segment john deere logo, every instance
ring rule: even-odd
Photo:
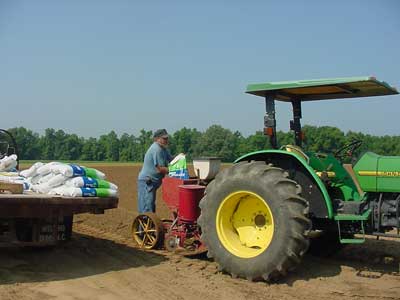
[[[400,177],[400,171],[360,171],[357,173],[361,176],[369,176],[386,177]]]

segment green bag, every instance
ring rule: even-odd
[[[170,162],[169,167],[169,176],[172,177],[183,179],[189,179],[189,175],[187,167],[186,156],[182,153],[180,154],[179,154]]]

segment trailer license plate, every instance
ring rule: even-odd
[[[58,230],[57,231],[57,235],[56,233],[57,239],[55,240],[62,241],[66,240],[66,227],[64,224],[60,224],[56,225],[56,228],[53,224],[49,224],[47,225],[42,225],[40,230],[39,239],[40,242],[50,242],[55,241],[54,229]]]

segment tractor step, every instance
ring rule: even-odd
[[[344,214],[339,214],[333,217],[337,221],[364,221],[368,220],[368,216],[366,217],[363,215]]]
[[[339,236],[340,243],[345,244],[360,244],[365,242],[364,220],[365,221],[367,221],[369,217],[371,210],[369,209],[362,214],[363,215],[349,214],[338,214],[333,218],[337,221]],[[341,229],[341,223],[343,224],[349,223],[349,222],[353,224],[357,222],[360,222],[360,231],[359,233],[363,236],[360,238],[342,238]]]
[[[369,214],[370,216],[371,209],[369,209],[360,215],[361,214],[338,214],[333,218],[337,221],[365,221],[369,219]]]
[[[364,220],[353,220],[355,219],[347,220],[339,220],[338,218],[337,221],[339,237],[339,240],[341,244],[360,244],[365,242],[365,241]],[[349,221],[353,223],[356,222],[360,222],[360,227],[361,229],[359,233],[362,235],[362,238],[342,238],[341,228],[341,221],[343,222],[342,223],[349,222]]]
[[[340,239],[340,243],[343,244],[361,244],[365,242],[365,239],[363,238],[359,238],[361,239]]]

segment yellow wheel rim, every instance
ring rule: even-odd
[[[268,247],[272,240],[274,232],[274,222],[271,210],[261,196],[249,191],[237,191],[227,196],[222,202],[217,212],[216,219],[216,228],[219,239],[225,248],[234,255],[243,258],[250,258],[255,257],[264,252]]]
[[[149,249],[154,249],[158,242],[161,232],[160,228],[158,228],[156,220],[153,220],[149,214],[139,214],[135,219],[132,226],[132,231],[133,237],[137,244],[142,248]]]

